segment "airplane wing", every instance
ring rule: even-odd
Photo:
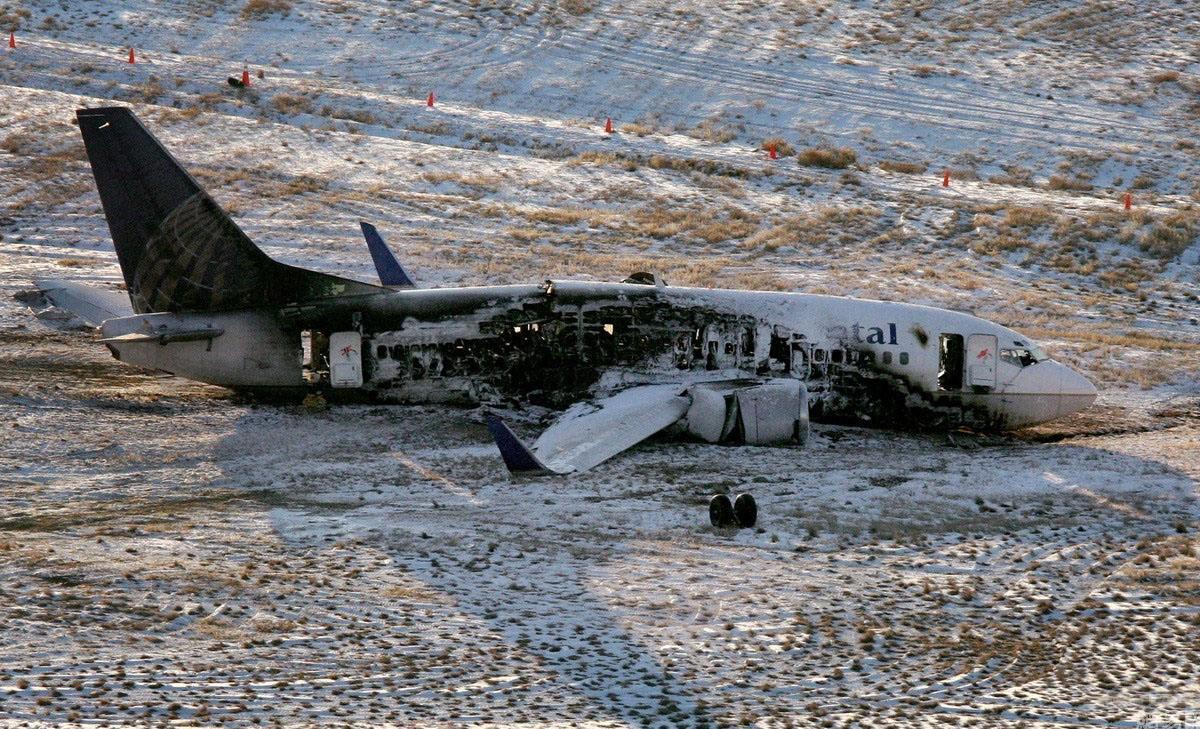
[[[550,473],[563,474],[586,470],[624,451],[678,421],[687,411],[692,400],[681,394],[686,387],[683,383],[663,385],[649,385],[630,388],[608,398],[573,406],[537,439],[530,449],[496,416],[489,413],[488,424],[509,470],[515,473],[542,474]]]
[[[402,288],[416,288],[415,284],[407,274],[379,234],[375,226],[364,221],[360,221],[360,227],[365,238],[379,278],[381,283],[386,286]]]
[[[128,294],[121,292],[69,281],[46,279],[35,281],[35,286],[50,303],[57,307],[68,311],[91,326],[99,326],[104,320],[126,317],[135,315]]]
[[[788,377],[764,380],[746,379],[688,382],[634,386],[609,397],[572,406],[529,447],[498,416],[488,413],[487,424],[510,472],[530,475],[563,474],[585,471],[678,422],[690,436],[710,443],[737,442],[749,444],[806,443],[809,433],[808,398],[804,383]]]

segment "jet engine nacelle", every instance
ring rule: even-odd
[[[695,385],[689,391],[691,403],[685,416],[686,429],[689,434],[710,443],[725,442],[737,442],[755,445],[764,445],[791,442],[806,443],[810,432],[807,390],[803,382],[787,377],[749,385],[731,385],[727,383],[708,383]]]
[[[138,315],[107,320],[101,326],[102,339],[117,359],[135,365],[164,371],[191,379],[229,387],[301,387],[304,383],[302,377],[302,352],[298,333],[284,331],[269,315],[257,312],[226,312],[222,313],[159,313]]]

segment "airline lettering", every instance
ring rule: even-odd
[[[851,340],[855,342],[885,345],[898,345],[897,336],[897,324],[888,322],[886,333],[883,328],[875,326],[868,327],[855,323],[849,327],[838,325],[829,327],[826,332],[826,338],[841,341],[847,341]]]

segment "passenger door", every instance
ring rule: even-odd
[[[333,332],[329,337],[330,381],[333,388],[354,388],[361,387],[363,383],[362,369],[361,336],[358,331]]]
[[[967,350],[968,384],[973,387],[981,387],[994,388],[996,384],[996,370],[998,354],[997,347],[997,337],[992,335],[978,334],[971,334],[968,339]]]

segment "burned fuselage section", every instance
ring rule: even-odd
[[[563,407],[584,397],[605,372],[616,370],[640,374],[678,377],[682,371],[755,370],[757,321],[751,316],[719,311],[699,304],[682,306],[660,297],[613,295],[578,297],[557,295],[550,286],[547,292],[502,303],[488,303],[476,310],[433,319],[406,317],[399,327],[364,333],[365,385],[383,399],[402,401],[456,400],[470,402],[508,397],[550,407]]]
[[[806,383],[815,417],[825,420],[879,422],[904,417],[907,384],[877,366],[877,353],[836,338],[840,333],[810,322],[787,298],[754,298],[727,291],[704,296],[692,290],[656,286],[548,282],[544,287],[531,287],[451,309],[419,305],[391,316],[377,316],[361,320],[362,388],[381,400],[399,402],[523,402],[560,409],[591,395],[603,376],[619,373],[629,381],[673,381],[712,378],[790,378]],[[895,342],[895,325],[879,343]],[[328,331],[312,341],[328,342]],[[337,361],[339,352],[330,352],[328,361]]]

